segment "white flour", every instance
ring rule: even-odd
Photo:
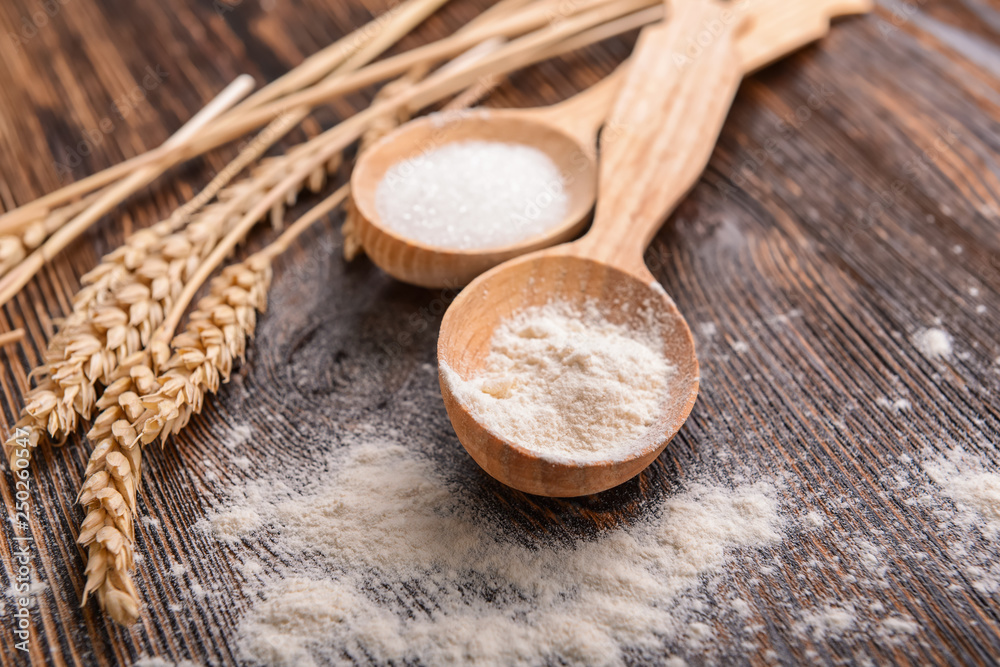
[[[675,368],[663,357],[661,341],[647,334],[643,337],[623,326],[610,323],[593,310],[581,315],[561,303],[528,309],[502,324],[495,332],[485,366],[471,379],[465,380],[447,366],[442,366],[443,375],[456,399],[495,433],[540,455],[584,461],[613,458],[622,454],[653,425],[667,396],[667,383]]]
[[[766,545],[780,540],[780,524],[774,486],[760,481],[730,489],[699,483],[647,510],[648,517],[626,527],[606,530],[595,538],[558,541],[510,533],[503,523],[471,504],[467,493],[449,486],[433,463],[392,441],[354,446],[335,470],[305,490],[293,490],[276,481],[263,481],[238,491],[236,498],[262,517],[270,537],[266,543],[284,565],[257,580],[260,597],[240,623],[240,649],[245,660],[272,665],[311,665],[353,660],[378,663],[416,661],[422,664],[540,664],[555,656],[569,664],[602,665],[622,662],[624,649],[662,654],[663,638],[674,638],[694,646],[712,642],[713,630],[695,593],[704,576],[722,571],[733,548]],[[208,525],[224,535],[233,524],[226,512],[213,516]]]
[[[991,597],[1000,594],[1000,572],[989,520],[998,473],[984,456],[960,448],[889,462],[880,481],[885,496],[925,515],[931,531],[943,539],[947,556],[942,569],[913,546],[849,526],[862,501],[847,495],[813,495],[824,511],[802,511],[796,523],[780,517],[776,495],[796,497],[801,493],[756,470],[722,487],[693,470],[684,474],[687,489],[645,506],[635,521],[588,538],[553,537],[509,524],[509,513],[486,504],[463,475],[452,475],[452,465],[426,458],[427,441],[406,439],[389,428],[383,437],[352,438],[350,447],[303,468],[275,469],[268,478],[237,487],[201,527],[224,541],[242,578],[238,658],[252,664],[413,663],[543,664],[556,656],[567,664],[671,663],[670,651],[708,662],[745,659],[781,660],[763,636],[771,633],[754,620],[768,613],[788,630],[784,636],[809,659],[820,660],[812,645],[839,641],[853,661],[864,663],[869,640],[910,648],[923,638],[927,616],[897,596],[900,567],[921,571],[950,589]],[[817,550],[812,537],[792,535],[776,553],[753,548],[775,544],[784,532],[829,533],[836,538]],[[233,592],[226,585],[203,592],[211,604],[232,605]],[[799,553],[792,568],[775,556],[787,548]],[[258,517],[251,522],[232,521],[235,507]],[[733,644],[733,622],[747,634],[744,641]],[[786,575],[814,583],[788,588]],[[767,611],[759,607],[755,591],[767,592]]]
[[[950,356],[952,353],[952,338],[949,333],[940,328],[934,327],[933,328],[923,329],[914,334],[913,341],[920,353],[929,359],[934,360]]]
[[[956,447],[925,462],[923,467],[933,481],[941,487],[947,495],[953,499],[959,511],[959,521],[966,526],[979,525],[984,532],[991,536],[1000,535],[1000,473],[986,469],[980,458],[970,454],[960,447]]]

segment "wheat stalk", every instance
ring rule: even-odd
[[[172,321],[168,319],[146,349],[124,359],[97,405],[102,409],[87,437],[97,443],[91,454],[79,500],[87,512],[77,542],[88,549],[87,577],[82,604],[93,594],[114,621],[128,626],[138,618],[140,600],[132,579],[134,534],[135,494],[141,480],[141,450],[145,445],[177,433],[203,408],[205,395],[216,393],[222,383],[228,382],[234,363],[244,357],[247,339],[254,335],[257,311],[264,312],[272,274],[271,263],[306,229],[345,200],[348,190],[346,185],[304,215],[273,243],[243,262],[225,268],[190,317],[186,330],[166,344],[162,340],[170,336]],[[206,274],[214,268],[212,260],[201,263],[200,271]],[[224,257],[228,250],[222,242],[213,254]],[[239,229],[229,230],[234,243],[239,237]],[[197,277],[189,279],[189,287],[201,284]],[[175,311],[183,311],[183,296]],[[411,81],[401,80],[398,87],[409,85]],[[157,377],[153,369],[164,369]]]
[[[18,343],[25,338],[25,332],[23,329],[19,328],[8,332],[0,333],[0,348]]]
[[[265,311],[273,261],[306,228],[329,213],[345,199],[347,190],[344,186],[298,220],[278,240],[242,262],[225,268],[210,284],[209,294],[200,300],[184,332],[173,337],[168,347],[157,338],[147,349],[122,362],[113,383],[97,403],[102,409],[87,437],[96,444],[90,458],[78,502],[87,509],[77,542],[88,549],[87,578],[82,603],[95,594],[100,604],[116,622],[128,625],[138,618],[139,600],[132,578],[136,494],[141,478],[141,448],[159,438],[163,441],[184,427],[192,416],[200,412],[206,395],[216,393],[222,383],[228,382],[234,363],[244,357],[247,339],[255,333],[257,312]],[[152,370],[157,367],[165,369],[158,375]],[[160,333],[169,338],[169,328]]]
[[[94,194],[50,212],[39,212],[39,215],[6,230],[0,237],[0,277],[15,267],[50,236],[67,222],[91,205],[96,198]]]

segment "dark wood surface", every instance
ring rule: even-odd
[[[82,513],[74,502],[88,453],[81,439],[38,453],[32,479],[30,530],[37,580],[45,585],[32,612],[31,660],[39,664],[117,664],[145,655],[231,665],[235,625],[248,604],[224,550],[191,528],[226,484],[263,473],[272,460],[319,457],[326,442],[362,423],[425,430],[487,506],[531,530],[592,532],[641,511],[640,501],[677,485],[691,467],[777,472],[788,480],[781,503],[794,517],[817,511],[826,519],[823,530],[795,532],[765,555],[774,567],[738,563],[727,583],[753,602],[758,618],[717,628],[724,657],[736,663],[800,662],[995,663],[1000,655],[1000,601],[977,588],[948,553],[949,536],[888,474],[903,456],[961,445],[1000,466],[1000,107],[1000,3],[990,0],[887,1],[871,16],[845,21],[822,43],[746,81],[704,179],[657,238],[647,257],[651,267],[696,330],[703,373],[702,393],[688,423],[657,463],[635,481],[597,498],[561,502],[525,497],[490,481],[462,454],[433,383],[421,375],[421,364],[434,363],[436,328],[447,296],[394,283],[364,260],[346,266],[340,257],[339,215],[314,230],[278,264],[271,304],[245,366],[172,445],[148,452],[141,511],[162,520],[158,528],[139,524],[137,580],[147,604],[138,625],[117,628],[91,604],[79,609],[84,563],[73,541]],[[222,12],[211,0],[10,0],[0,4],[0,200],[7,209],[158,144],[239,72],[269,81],[382,8],[382,1],[245,0]],[[24,326],[29,338],[0,352],[0,427],[13,423],[34,366],[84,272],[134,228],[152,223],[188,197],[235,153],[230,146],[166,178],[99,225],[48,267],[0,315],[0,331]],[[632,36],[516,75],[489,99],[491,105],[524,106],[557,101],[595,81],[628,55]],[[794,633],[799,611],[820,599],[880,604],[919,623],[917,634],[889,644],[872,634],[849,642]],[[402,43],[405,48],[453,31],[478,10],[473,0],[457,0]],[[911,341],[915,331],[938,323],[954,336],[955,354],[937,362],[923,358]],[[181,563],[205,588],[233,590],[232,598],[197,605],[185,600],[189,581],[168,576],[171,561]],[[858,535],[876,545],[885,586],[859,584]],[[368,101],[366,90],[317,113],[303,131],[311,134]],[[10,598],[0,617],[0,665],[23,664],[26,656],[14,651]],[[224,443],[238,424],[250,424],[252,435],[240,448],[254,465],[236,468]],[[0,590],[10,587],[13,530],[6,516],[0,535]],[[111,106],[135,92],[137,101],[121,119]],[[9,509],[14,485],[6,475],[0,493]],[[150,70],[163,79],[138,96]],[[898,397],[911,401],[910,411],[885,406]],[[984,539],[976,548],[997,558],[997,547]],[[205,459],[216,463],[217,479],[205,475]],[[257,248],[270,234],[262,229],[250,243]],[[755,648],[741,649],[750,625]],[[111,131],[92,134],[108,118]],[[694,664],[698,653],[677,647]],[[43,5],[57,10],[41,22]]]

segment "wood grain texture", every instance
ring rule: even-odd
[[[83,512],[73,504],[88,453],[75,437],[65,448],[40,451],[32,477],[30,534],[37,580],[45,585],[32,612],[31,661],[37,664],[126,665],[142,654],[209,664],[236,663],[235,626],[250,603],[228,551],[193,527],[224,487],[284,461],[316,461],[360,428],[418,430],[438,444],[437,455],[488,509],[529,533],[588,534],[628,521],[699,468],[716,470],[724,478],[746,469],[784,474],[783,505],[792,516],[821,515],[823,529],[791,532],[782,544],[736,563],[723,585],[752,603],[754,618],[720,620],[715,629],[724,656],[740,664],[861,662],[994,664],[1000,654],[1000,602],[980,589],[948,550],[951,538],[890,474],[902,457],[961,445],[998,465],[1000,352],[1000,5],[995,0],[884,1],[874,16],[842,22],[824,42],[744,82],[706,175],[654,241],[646,262],[695,329],[702,374],[702,392],[688,422],[657,462],[635,480],[604,495],[573,501],[545,500],[512,492],[489,480],[464,453],[451,429],[432,374],[437,326],[452,293],[420,290],[394,282],[365,261],[342,264],[336,218],[313,232],[279,263],[270,301],[247,365],[172,446],[147,451],[141,510],[161,524],[139,523],[137,578],[147,603],[139,625],[117,629],[91,605],[78,609],[84,560],[72,540]],[[221,14],[210,0],[67,0],[30,39],[12,39],[42,3],[14,0],[0,5],[0,199],[9,208],[161,142],[240,71],[269,80],[381,9],[381,2],[242,2]],[[23,327],[28,338],[0,350],[1,428],[13,423],[32,369],[85,271],[135,227],[149,224],[186,198],[236,151],[220,150],[152,187],[94,229],[42,273],[0,315],[0,331]],[[630,52],[631,37],[516,74],[490,98],[491,105],[524,107],[556,103],[608,73]],[[909,616],[920,626],[917,633],[890,644],[872,634],[853,643],[794,632],[802,611],[833,598]],[[405,42],[408,46],[442,35],[465,23],[485,1],[457,0]],[[915,331],[938,323],[955,337],[955,354],[935,362],[923,357],[911,342]],[[308,135],[367,102],[370,90],[322,109],[304,128]],[[9,597],[0,619],[0,665],[26,664],[25,656],[14,651]],[[9,588],[14,531],[7,516],[0,534],[0,590]],[[873,546],[884,586],[864,586],[867,565],[854,546],[861,535]],[[159,66],[166,75],[141,98],[136,88]],[[106,118],[114,125],[88,148],[80,142]],[[14,506],[14,484],[6,475],[0,490],[6,508]],[[111,105],[135,92],[136,102],[121,119]],[[913,408],[898,412],[884,402],[906,397]],[[670,647],[698,663],[696,650]],[[182,578],[170,574],[174,562],[188,569]],[[251,460],[247,469],[232,463],[237,454]],[[250,244],[257,248],[270,233],[262,230]],[[196,582],[212,595],[191,597]]]

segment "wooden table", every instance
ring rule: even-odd
[[[486,505],[533,525],[610,525],[699,466],[728,474],[747,469],[783,474],[789,535],[765,554],[774,567],[760,568],[761,557],[734,566],[729,584],[754,601],[753,648],[742,649],[743,623],[717,625],[722,655],[737,663],[808,662],[996,663],[1000,654],[1000,596],[975,588],[931,515],[890,474],[909,459],[909,474],[927,482],[918,458],[960,445],[1000,466],[1000,121],[1000,4],[994,0],[888,0],[871,16],[845,21],[822,43],[746,81],[705,177],[658,237],[648,255],[650,265],[695,330],[703,372],[702,394],[686,427],[652,468],[629,484],[597,498],[565,502],[525,497],[488,480],[467,458],[452,456]],[[188,429],[164,450],[149,448],[141,509],[162,523],[139,526],[137,579],[147,604],[140,623],[127,630],[115,626],[91,604],[79,609],[84,563],[73,541],[82,512],[74,503],[88,453],[82,438],[38,454],[32,479],[30,536],[40,589],[32,617],[31,658],[39,664],[117,664],[143,656],[231,665],[235,625],[250,601],[236,589],[230,601],[175,610],[191,583],[168,574],[176,561],[206,588],[232,590],[236,580],[225,551],[191,528],[227,484],[262,473],[275,459],[319,456],[325,438],[360,424],[423,424],[448,454],[461,453],[433,384],[414,380],[433,359],[441,295],[395,283],[364,260],[347,265],[340,257],[339,213],[300,242],[278,265],[271,303],[247,363]],[[7,1],[0,8],[0,196],[6,209],[157,145],[241,71],[269,81],[384,7],[381,0],[325,1],[93,0]],[[27,340],[0,350],[3,433],[13,424],[32,370],[84,272],[131,231],[159,219],[189,197],[236,153],[230,146],[155,184],[57,258],[0,316],[0,331],[24,326]],[[491,105],[522,106],[555,102],[597,80],[629,54],[632,36],[515,75],[489,99]],[[851,643],[794,631],[804,609],[821,600],[848,600],[912,619],[920,629],[893,644],[866,635]],[[487,2],[456,0],[400,45],[402,49],[450,33]],[[866,589],[856,582],[859,535],[874,544],[887,586]],[[912,342],[917,331],[936,325],[952,335],[954,352],[938,360],[927,359]],[[368,102],[370,90],[324,108],[303,129],[309,135]],[[1,664],[23,664],[13,645],[10,598],[0,623]],[[6,520],[0,533],[0,590],[10,587],[13,528]],[[240,423],[253,431],[240,450],[253,464],[240,469],[223,443]],[[821,530],[796,529],[811,511],[824,518]],[[379,364],[384,349],[405,339],[392,364]],[[10,508],[14,484],[6,477],[0,493]],[[976,548],[996,558],[996,542],[982,541]],[[261,230],[249,245],[259,247],[273,232]],[[700,655],[681,646],[673,648],[696,664]],[[432,326],[412,330],[413,315]],[[221,474],[206,475],[205,459]]]

